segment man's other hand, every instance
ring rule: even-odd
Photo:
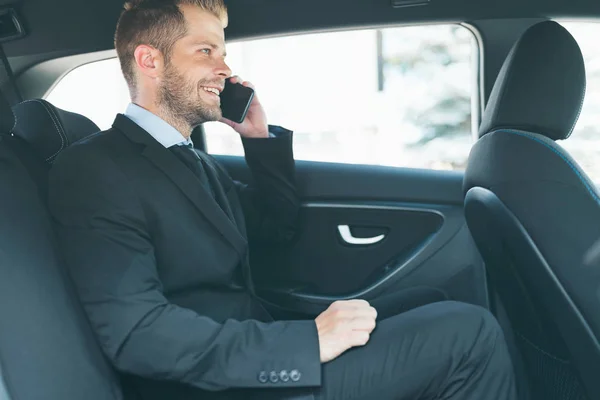
[[[269,137],[268,127],[266,114],[255,92],[252,102],[248,110],[246,117],[243,122],[240,124],[225,118],[221,118],[220,122],[227,124],[243,137],[250,138],[265,138]],[[231,83],[239,83],[254,90],[256,89],[250,82],[244,81],[238,76],[234,76],[230,79]]]
[[[329,308],[319,315],[315,320],[319,337],[320,353],[321,362],[326,363],[336,358],[347,350],[353,347],[365,345],[368,341],[371,333],[376,325],[377,312],[366,300],[348,300],[346,301],[337,301],[331,304]]]

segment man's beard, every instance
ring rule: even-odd
[[[212,82],[205,80],[197,82],[188,81],[172,64],[167,64],[162,84],[159,95],[159,107],[173,119],[189,125],[192,129],[197,126],[205,122],[212,121],[218,121],[222,116],[221,108],[217,105],[208,105],[200,98],[200,92],[203,86],[220,86],[223,82]]]

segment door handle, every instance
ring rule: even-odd
[[[346,225],[338,225],[338,230],[341,237],[344,242],[349,244],[356,245],[369,245],[374,244],[379,242],[385,238],[385,233],[377,236],[364,238],[358,238],[353,236],[350,229],[350,226]]]

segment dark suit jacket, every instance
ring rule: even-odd
[[[243,139],[247,162],[252,172],[255,184],[251,187],[233,181],[224,169],[206,155],[210,164],[207,172],[215,188],[218,204],[201,185],[190,169],[140,127],[123,115],[118,115],[112,128],[82,141],[64,151],[57,159],[50,173],[49,202],[78,292],[104,352],[119,371],[146,379],[150,387],[160,381],[213,391],[235,388],[285,388],[318,386],[321,382],[318,337],[314,321],[273,321],[248,288],[248,233],[258,240],[276,242],[288,240],[293,233],[299,204],[295,190],[291,131],[271,139]]]

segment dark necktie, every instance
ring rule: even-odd
[[[210,182],[210,179],[206,171],[209,168],[206,162],[195,150],[191,144],[186,145],[174,145],[168,149],[174,154],[197,176],[201,183],[212,196],[218,205],[232,222],[237,226],[230,206],[226,200],[222,190],[213,188]],[[254,287],[250,275],[248,263],[247,253],[242,256],[246,259],[242,262],[241,274],[241,278],[246,284],[251,293],[254,293]],[[218,194],[214,193],[217,189]]]
[[[197,177],[202,185],[213,198],[215,198],[215,194],[206,172],[207,166],[194,149],[191,144],[187,145],[175,145],[170,147],[169,150],[179,158]]]

